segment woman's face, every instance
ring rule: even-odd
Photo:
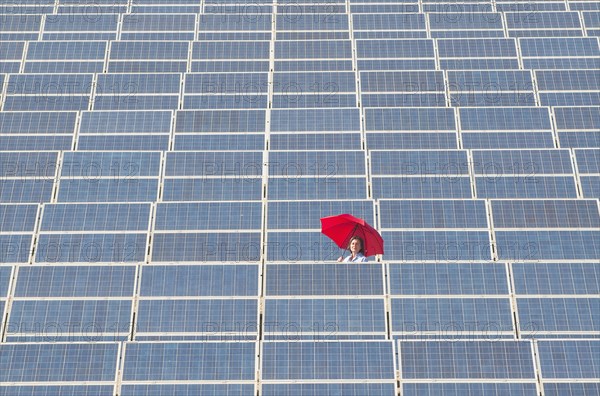
[[[362,245],[360,241],[361,240],[355,239],[350,243],[350,252],[351,250],[352,254],[356,254],[360,252],[362,248]]]

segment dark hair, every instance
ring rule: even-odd
[[[354,240],[358,240],[360,242],[361,246],[359,253],[362,253],[364,256],[364,242],[362,238],[358,236],[354,236],[349,240],[347,248],[349,251],[350,249],[351,244]]]

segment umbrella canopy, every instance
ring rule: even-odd
[[[365,256],[371,256],[384,253],[383,244],[383,240],[380,234],[371,226],[363,220],[355,217],[349,214],[343,214],[339,215],[320,218],[322,226],[321,232],[330,238],[341,248],[346,249],[350,240],[354,236],[360,236],[364,242],[364,252]]]

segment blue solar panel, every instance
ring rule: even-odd
[[[266,335],[280,333],[290,337],[304,335],[320,338],[335,339],[341,333],[355,333],[377,332],[383,338],[386,329],[385,322],[384,299],[340,299],[269,299],[265,301],[264,322]]]
[[[269,264],[266,269],[265,296],[306,296],[313,295],[317,296],[330,295],[365,295],[370,296],[382,294],[383,290],[383,275],[381,267],[368,264]]]
[[[200,265],[196,264],[188,266],[177,265],[161,266],[148,266],[143,269],[140,287],[140,296],[146,297],[171,296],[258,296],[258,267],[254,265]]]
[[[171,122],[171,111],[124,111],[120,112],[116,111],[109,111],[103,112],[95,111],[93,112],[83,112],[81,121],[80,132],[83,133],[143,133],[169,133]]]
[[[41,228],[42,231],[141,231],[148,230],[150,219],[150,206],[147,204],[54,204],[56,205],[45,205]]]
[[[269,178],[267,196],[272,200],[328,200],[351,199],[365,199],[367,194],[366,179],[359,177],[333,177],[325,175],[322,177],[302,177],[294,175],[273,178]]]
[[[0,267],[0,298],[4,298],[8,295],[9,285],[11,281],[12,273],[12,268],[10,267]]]
[[[491,250],[488,232],[478,231],[385,231],[381,234],[386,242],[386,258],[390,260],[411,261],[415,260],[440,261],[444,262],[451,261],[479,261],[491,259]]]
[[[592,331],[597,333],[600,329],[600,298],[517,298],[517,309],[521,328],[533,331],[532,337],[544,337],[536,332],[553,331],[559,332],[562,331],[572,332],[585,331]]]
[[[564,295],[585,294],[600,294],[600,265],[592,263],[588,264],[572,263],[556,263],[548,264],[544,263],[528,264],[520,264],[514,263],[513,268],[515,291],[516,293],[533,295],[540,294]]]
[[[435,299],[431,298],[391,299],[391,324],[393,332],[406,332],[410,334],[433,331],[441,332],[444,336],[449,337],[449,333],[456,333],[472,334],[476,332],[484,332],[484,337],[497,337],[498,333],[504,331],[512,331],[513,326],[510,302],[508,298],[499,299],[495,298],[442,298]]]
[[[600,393],[600,383],[550,383],[544,382],[544,394],[549,396],[568,395],[573,395],[592,396]]]
[[[477,197],[482,198],[576,198],[577,194],[574,177],[570,176],[535,176],[530,175],[493,177],[475,177],[476,183]]]
[[[535,379],[533,356],[530,343],[517,341],[490,341],[420,342],[399,342],[403,378],[412,379]]]
[[[143,262],[146,251],[146,234],[41,234],[38,241],[35,257],[36,262],[50,263],[73,262],[95,263],[100,262]]]
[[[475,263],[467,264],[454,263],[450,264],[441,263],[429,264],[407,264],[390,264],[389,273],[390,294],[399,296],[408,295],[481,295],[487,294],[494,295],[507,294],[509,290],[506,269],[503,264],[479,264]]]
[[[551,130],[549,113],[547,108],[461,108],[459,111],[461,122],[462,130],[511,131],[519,130],[526,131]]]
[[[263,156],[262,152],[178,152],[174,153],[168,153],[166,158],[165,173],[166,176],[201,176],[208,177],[215,176],[219,177],[236,176],[240,179],[257,179],[262,173],[262,160]]]
[[[63,338],[68,339],[79,333],[83,333],[87,340],[93,340],[94,336],[106,333],[116,336],[117,333],[128,333],[130,328],[132,300],[72,300],[50,301],[25,301],[15,300],[12,305],[7,324],[7,336],[12,338],[16,335],[25,334],[32,336],[32,341],[55,341]]]
[[[259,202],[225,202],[219,203],[216,202],[212,203],[172,203],[158,204],[156,212],[156,217],[155,230],[194,230],[217,229],[235,229],[239,230],[246,229],[261,229],[262,207]]]
[[[465,201],[461,200],[451,201],[429,201],[421,200],[417,201],[399,200],[381,200],[379,212],[381,216],[381,228],[388,228],[483,228],[487,228],[487,216],[484,201]]]
[[[539,357],[541,365],[541,374],[543,379],[561,379],[565,378],[578,379],[594,379],[600,377],[600,367],[598,363],[597,357],[600,352],[600,341],[582,341],[584,340],[564,341],[558,340],[549,342],[545,341],[539,341],[538,344]]]
[[[123,179],[116,178],[112,179],[97,179],[85,178],[83,179],[63,179],[59,187],[58,198],[58,202],[145,202],[157,200],[158,190],[158,179],[125,178]]]
[[[453,109],[419,108],[412,109],[406,108],[400,108],[398,109],[365,109],[365,128],[369,131],[413,131],[417,130],[424,131],[455,131],[455,119]]]
[[[163,384],[123,384],[121,387],[121,395],[126,396],[136,396],[142,394],[156,396],[167,394],[175,395],[204,396],[226,395],[237,396],[249,396],[254,395],[254,385],[252,384]]]
[[[581,182],[583,193],[584,198],[600,198],[600,176],[581,176]]]
[[[341,213],[352,213],[356,216],[363,219],[370,224],[374,224],[373,219],[373,206],[371,202],[366,200],[358,201],[353,201],[346,200],[342,201],[302,201],[298,202],[276,201],[270,201],[267,206],[268,226],[269,230],[284,229],[320,229],[321,225],[319,219],[323,217],[332,216]]]
[[[201,262],[214,261],[253,262],[260,258],[260,236],[259,232],[251,233],[212,233],[208,234],[200,233],[154,233],[152,260],[156,262],[187,261]]]
[[[15,396],[45,396],[54,394],[58,394],[66,396],[104,396],[112,394],[114,388],[113,385],[27,385],[11,386],[7,385],[6,388],[8,393]]]
[[[253,380],[255,371],[255,343],[234,342],[230,343],[139,343],[126,343],[125,348],[125,369],[123,375],[123,381],[139,381],[150,380],[154,381],[193,380]]]
[[[74,130],[77,114],[76,112],[36,112],[32,113],[26,112],[2,112],[0,115],[0,131],[4,134],[44,134],[72,134]]]
[[[45,179],[41,180],[37,179],[26,179],[22,178],[16,179],[7,179],[3,178],[0,182],[0,203],[35,203],[48,202],[51,200],[53,185],[53,179]]]
[[[316,131],[360,131],[360,119],[358,109],[351,109],[317,109],[295,110],[273,110],[271,113],[271,131],[275,132]]]
[[[523,200],[513,201],[491,201],[494,227],[501,228],[600,228],[600,214],[596,203],[591,200]]]
[[[264,384],[262,387],[262,394],[266,396],[289,396],[302,394],[303,395],[323,395],[327,394],[332,395],[336,394],[352,396],[373,395],[391,396],[396,394],[394,384],[390,383],[350,383],[330,384],[326,383],[310,384],[303,383],[293,384],[285,384]]]
[[[585,150],[575,150],[576,164],[577,162],[578,172],[583,174],[588,173],[600,173],[600,149],[589,149]]]
[[[163,201],[219,201],[242,200],[260,200],[262,197],[262,181],[259,177],[253,176],[251,177],[237,177],[229,178],[221,177],[207,178],[205,177],[192,179],[178,178],[173,178],[165,179],[163,190]]]
[[[258,333],[258,304],[256,299],[217,300],[212,298],[211,300],[141,300],[137,311],[136,330],[138,334],[149,332],[203,333],[216,334],[225,339],[231,337],[249,336]]]
[[[33,266],[29,267],[20,267],[14,293],[15,297],[129,297],[134,293],[136,271],[134,266]]]
[[[274,342],[263,342],[263,355],[262,378],[266,380],[295,380],[326,379],[333,380],[337,379],[372,380],[394,379],[393,349],[391,342],[342,342],[338,343],[322,342],[300,342],[296,343]]]
[[[429,394],[434,394],[474,396],[483,394],[488,395],[499,395],[532,396],[537,394],[537,388],[535,383],[487,383],[432,383],[428,384],[420,383],[407,383],[403,384],[404,393],[408,395]]]
[[[0,381],[5,383],[10,382],[85,381],[113,381],[115,376],[118,354],[118,343],[73,343],[69,344],[55,343],[47,343],[45,344],[4,344],[0,346],[3,358],[1,363]],[[40,364],[40,359],[46,359],[44,364]]]
[[[265,114],[264,110],[229,110],[207,111],[197,110],[199,111],[177,111],[176,132],[260,132],[264,130],[265,120]]]
[[[594,231],[570,231],[496,231],[496,240],[499,258],[502,260],[533,260],[556,259],[592,259],[598,258],[600,242],[600,232]]]
[[[450,178],[457,175],[464,175],[468,174],[468,168],[467,153],[464,151],[373,151],[371,154],[371,170],[374,175],[396,175],[419,176],[424,177],[430,175],[441,175]]]
[[[417,198],[423,199],[438,198],[450,199],[461,198],[472,198],[470,179],[465,176],[443,175],[438,175],[431,177],[424,176],[386,177],[372,177],[372,183],[373,197],[376,199],[385,199],[392,198],[396,199]]]
[[[156,152],[111,152],[107,153],[103,152],[65,152],[62,167],[62,177],[82,177],[88,180],[98,181],[99,177],[109,177],[113,180],[119,181],[122,183],[134,183],[138,181],[133,178],[144,176],[158,176],[160,167],[160,153]],[[71,181],[65,180],[67,184]]]
[[[0,205],[0,232],[33,232],[37,216],[38,206],[36,205]]]

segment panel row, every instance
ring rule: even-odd
[[[10,342],[149,340],[256,340],[259,336],[266,340],[313,340],[384,339],[390,336],[404,340],[422,340],[511,339],[518,335],[524,338],[596,338],[600,330],[599,265],[595,263],[456,264],[390,264],[385,266],[368,264],[266,264],[263,287],[258,265],[202,265],[134,266],[48,266],[0,267],[0,287],[2,310],[6,307],[4,339]],[[14,294],[7,291],[13,282]]]

